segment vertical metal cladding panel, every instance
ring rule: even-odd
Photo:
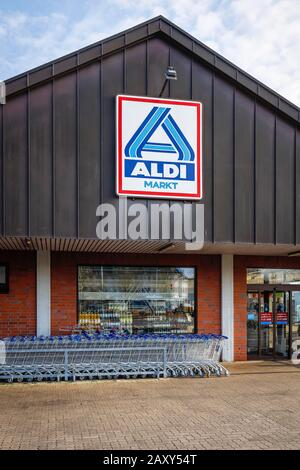
[[[227,82],[220,77],[216,76],[214,82],[214,240],[217,242],[228,242],[234,239],[233,233],[234,217],[234,193],[233,188],[234,184],[233,151],[233,139],[234,135],[233,130],[234,114],[234,89],[231,84]]]
[[[296,129],[295,142],[295,209],[296,239],[295,241],[297,245],[298,244],[300,243],[300,129]]]
[[[274,229],[275,187],[274,183],[275,179],[275,114],[261,105],[257,103],[256,112],[256,164],[255,187],[256,196],[255,209],[256,219],[255,223],[256,227],[256,243],[275,243],[275,237]]]
[[[148,85],[147,95],[153,97],[158,97],[161,91],[164,81],[164,74],[169,64],[169,45],[164,41],[158,38],[153,38],[148,41],[147,63]],[[168,97],[168,85],[167,85],[164,96]]]
[[[294,190],[295,192],[294,183],[295,133],[293,126],[280,118],[277,118],[276,125],[276,243],[286,243],[290,244],[294,243],[295,238],[294,207]]]
[[[3,235],[3,228],[4,230],[3,223],[4,216],[3,209],[3,120],[4,106],[0,104],[0,234]]]
[[[192,60],[191,56],[180,49],[174,47],[170,47],[170,57],[169,59],[170,65],[174,67],[177,72],[177,80],[170,80],[170,97],[173,98],[183,100],[191,100],[192,96]],[[176,200],[176,204],[181,206],[181,210],[183,214],[185,206],[183,201]],[[171,220],[171,232],[174,232],[173,220]],[[192,238],[190,233],[186,233],[188,239]],[[164,78],[164,74],[162,74],[162,81]],[[178,221],[174,220],[175,225]]]
[[[148,86],[148,96],[154,97],[158,97],[161,91],[162,87],[164,83],[165,76],[165,72],[169,64],[170,56],[170,50],[169,45],[165,42],[158,38],[154,38],[148,41],[147,56]],[[150,211],[153,204],[169,204],[169,201],[159,199],[151,200],[151,198],[148,202],[148,207]],[[163,97],[170,97],[168,83],[164,92]],[[157,227],[153,227],[151,228],[157,230]]]
[[[125,49],[125,93],[130,95],[147,96],[147,44],[148,43],[144,42]]]
[[[30,234],[38,236],[52,236],[52,83],[47,83],[32,90],[30,97]]]
[[[235,242],[253,243],[254,239],[254,231],[255,227],[254,223],[254,99],[237,90],[235,101],[235,195]]]
[[[5,176],[5,210],[6,218],[5,223],[7,235],[18,235],[23,236],[28,234],[28,137],[27,116],[28,94],[23,94],[8,99],[5,108],[4,142]]]
[[[210,242],[213,240],[212,235],[212,223],[213,185],[213,171],[212,148],[212,125],[213,115],[212,111],[213,101],[213,76],[212,71],[200,63],[195,61],[193,64],[192,74],[192,99],[196,101],[201,101],[203,105],[202,122],[202,143],[203,161],[202,165],[203,177],[203,202],[205,206],[205,241]]]
[[[102,200],[107,203],[117,203],[115,178],[116,168],[115,121],[115,99],[116,95],[123,93],[124,73],[124,52],[119,52],[103,59],[101,66],[101,129],[102,133],[101,138],[102,142],[101,147],[101,176]]]
[[[100,124],[100,63],[96,62],[80,70],[78,75],[79,85],[79,190],[79,236],[83,238],[95,238],[96,234],[96,209],[100,202],[100,161],[101,157],[100,150],[101,122]]]
[[[170,80],[170,96],[173,98],[185,100],[190,100],[192,95],[192,58],[187,54],[181,50],[173,47],[170,47],[170,65],[174,67],[177,72],[178,80]],[[162,81],[164,77],[164,74],[162,74]]]
[[[71,73],[63,77],[55,80],[54,91],[55,149],[55,236],[77,237],[77,151],[76,86],[76,73]]]
[[[144,42],[133,46],[125,50],[125,86],[124,90],[125,94],[143,96],[147,96],[147,44],[148,43]],[[132,205],[138,203],[142,205],[147,208],[147,200],[143,199],[139,199],[138,201],[134,201],[131,199],[127,199],[128,211]]]

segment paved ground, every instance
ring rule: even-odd
[[[35,384],[5,384],[0,386],[0,449],[196,449],[300,449],[300,369],[284,363],[259,362],[229,365],[232,374],[229,378],[144,380]]]

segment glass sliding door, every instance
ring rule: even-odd
[[[290,358],[292,354],[292,345],[294,340],[300,340],[300,269],[260,268],[253,268],[247,268],[248,304],[247,312],[248,314],[247,322],[248,336],[248,354],[254,354],[257,349],[256,339],[258,336],[258,355],[263,357],[267,356],[275,358]],[[258,325],[256,325],[256,316],[253,310],[257,310],[257,301],[258,303]],[[254,309],[250,306],[254,303],[254,298],[256,303]]]
[[[257,356],[259,353],[259,292],[249,292],[247,297],[248,301],[247,312],[247,349],[248,355],[253,356]]]
[[[274,349],[274,335],[273,302],[273,292],[268,291],[264,291],[260,293],[260,312],[259,316],[260,326],[260,351],[261,355],[267,355],[265,356],[273,355]]]
[[[290,304],[290,297],[291,295],[289,291],[279,291],[274,289],[270,290],[263,290],[255,292],[248,292],[247,323],[247,341],[248,355],[252,357],[256,355],[264,357],[276,357],[288,358],[290,351],[290,320],[289,316]],[[300,291],[292,294],[293,312],[294,312],[292,321],[293,323],[292,334],[296,339],[300,332]]]
[[[291,294],[291,346],[294,341],[300,339],[300,291],[292,291]]]
[[[275,336],[275,354],[281,357],[288,358],[289,354],[289,299],[290,295],[289,291],[282,292],[278,291],[274,291],[275,305],[275,325],[276,329]]]

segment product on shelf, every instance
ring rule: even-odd
[[[193,315],[194,309],[191,304],[178,304],[178,301],[153,300],[145,302],[141,301],[137,301],[81,300],[79,306],[79,322],[81,326],[85,327],[98,329],[104,332],[117,331],[115,332],[138,333],[193,333]]]

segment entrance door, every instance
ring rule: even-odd
[[[248,317],[247,324],[248,354],[251,356],[268,357],[275,357],[288,358],[290,349],[289,322],[289,307],[290,291],[276,291],[276,289],[253,292],[248,292]],[[294,302],[296,308],[298,308],[300,319],[300,295]],[[300,328],[299,323],[295,328]]]
[[[289,298],[290,294],[289,291],[282,292],[274,291],[275,311],[275,317],[274,319],[276,331],[275,340],[275,355],[284,358],[288,358],[290,345],[289,344]]]
[[[254,358],[259,355],[259,300],[260,296],[258,292],[249,292],[248,295],[247,321],[247,349],[248,355]]]
[[[293,342],[300,339],[300,291],[292,291],[291,294],[291,346],[291,350],[292,348]]]
[[[265,356],[274,356],[274,318],[273,291],[264,291],[259,293],[260,295],[260,302],[259,323],[260,328],[259,349],[260,355]]]

